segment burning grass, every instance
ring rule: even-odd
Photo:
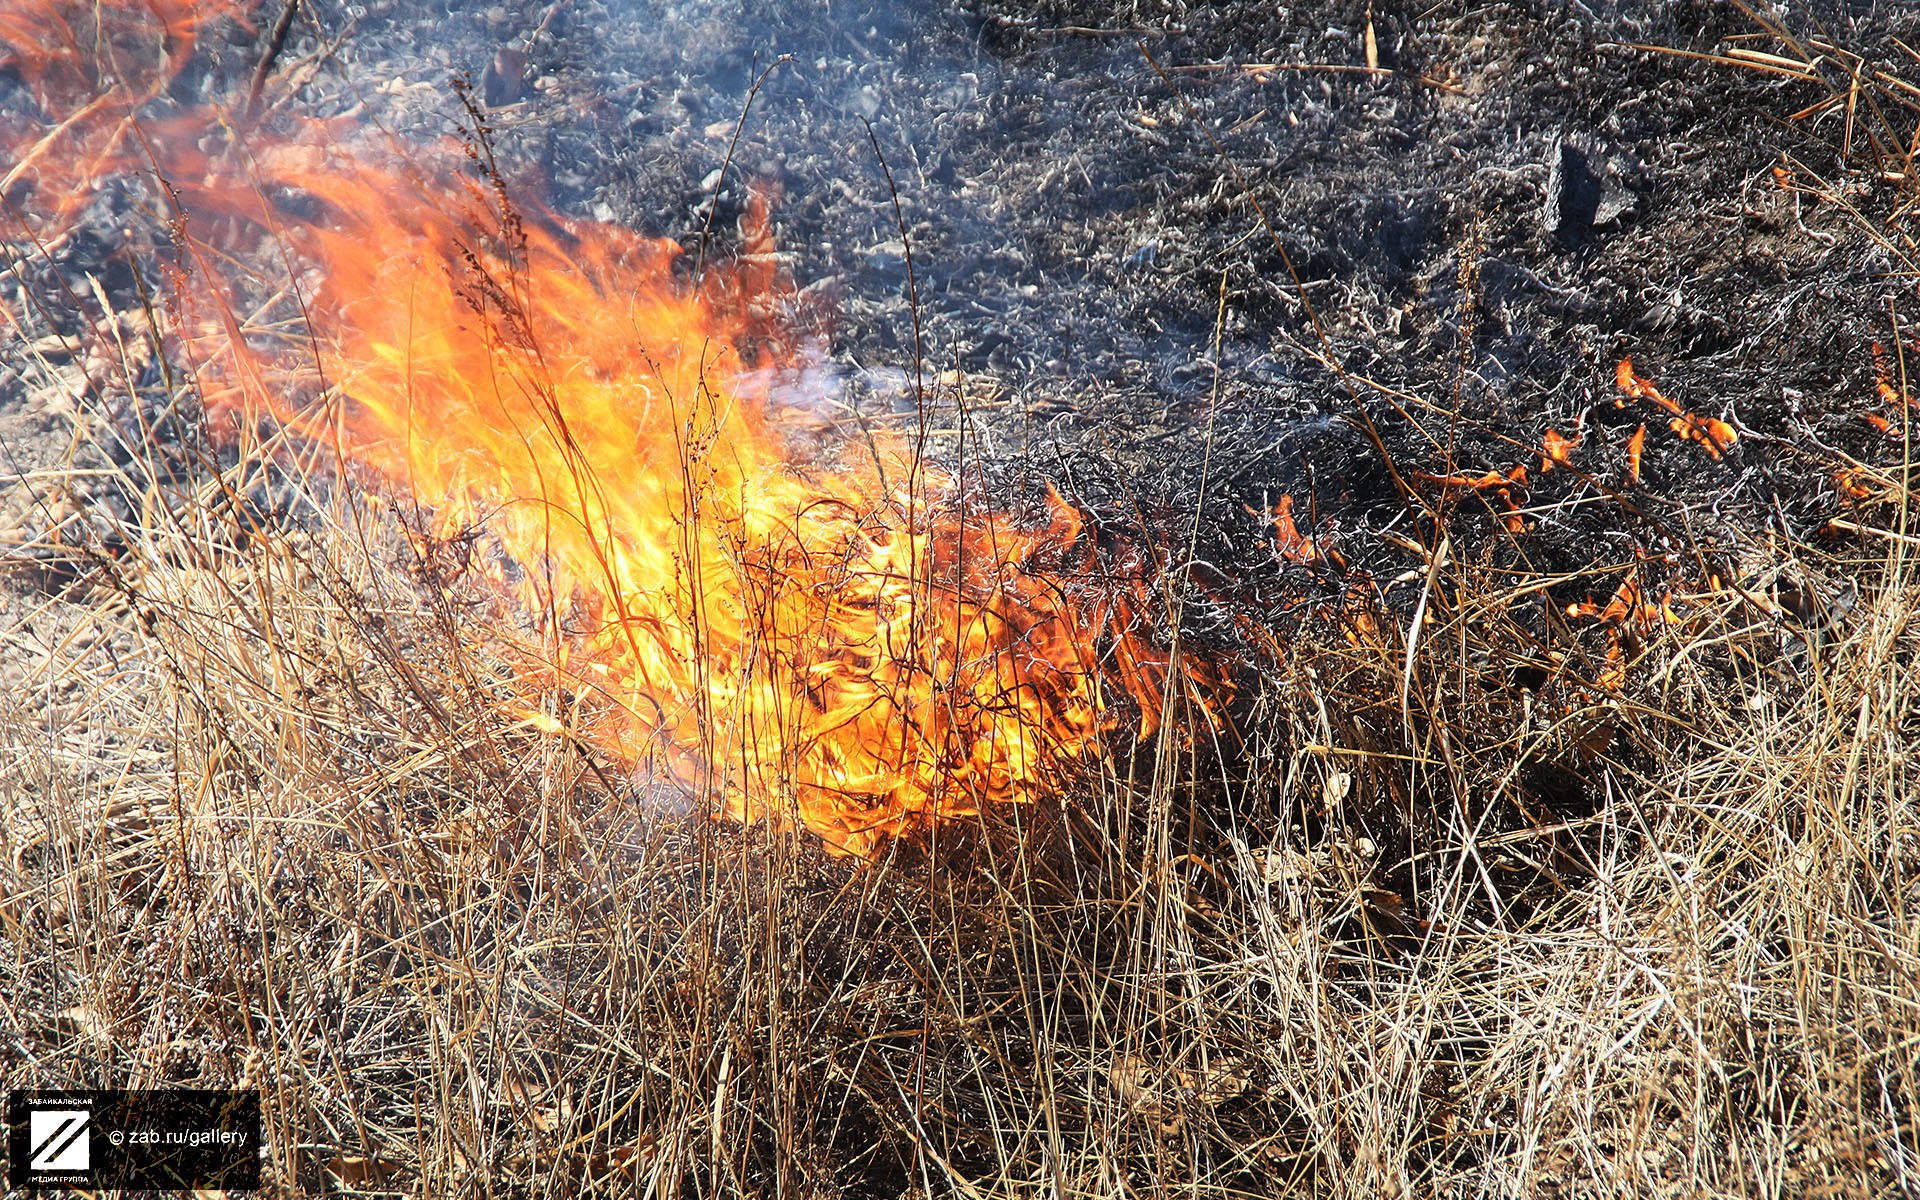
[[[393,507],[232,466],[150,513],[65,598],[85,620],[10,687],[4,920],[11,958],[9,1083],[253,1085],[269,1096],[274,1179],[434,1194],[865,1192],[1123,1194],[1161,1179],[1195,1192],[1758,1194],[1772,1187],[1864,1194],[1896,1187],[1914,1168],[1914,875],[1920,866],[1911,670],[1920,587],[1903,541],[1878,565],[1803,558],[1799,569],[1856,575],[1863,592],[1844,626],[1799,635],[1791,670],[1740,665],[1755,614],[1737,599],[1658,653],[1659,687],[1508,725],[1461,686],[1462,660],[1507,640],[1511,595],[1457,591],[1416,647],[1305,641],[1244,726],[1258,741],[1243,779],[1190,760],[1170,733],[1133,771],[1088,776],[1069,805],[1000,806],[852,867],[802,831],[720,823],[646,802],[599,751],[510,719],[520,656],[496,599],[447,577]],[[1618,725],[1648,753],[1611,752],[1592,808],[1514,820],[1515,778],[1593,747],[1598,725]],[[301,531],[262,529],[241,499],[270,485],[314,516]]]
[[[1920,945],[1913,668],[1920,608],[1907,462],[1834,460],[1858,539],[1813,546],[1752,532],[1655,551],[1624,537],[1615,556],[1557,575],[1506,552],[1579,504],[1627,514],[1644,456],[1724,467],[1758,441],[1672,400],[1622,360],[1616,387],[1671,414],[1670,431],[1520,430],[1504,463],[1410,463],[1402,575],[1366,577],[1376,552],[1285,498],[1253,513],[1282,584],[1174,570],[1183,527],[1110,521],[1051,490],[1026,509],[973,496],[897,430],[803,441],[777,429],[808,361],[772,317],[764,251],[695,283],[655,244],[601,227],[514,219],[491,172],[430,207],[408,202],[410,181],[300,141],[249,161],[245,190],[173,192],[218,231],[181,236],[195,270],[174,303],[121,314],[96,286],[81,352],[49,345],[23,368],[70,387],[76,456],[34,486],[102,499],[39,534],[10,635],[0,927],[8,978],[6,1085],[239,1085],[264,1093],[274,1189],[504,1195],[1891,1194],[1920,1180]],[[1213,607],[1245,641],[1184,644],[1181,610]],[[300,304],[257,264],[281,251]],[[1893,412],[1906,384],[1885,364],[1878,398]]]
[[[326,281],[304,306],[294,359],[318,352],[318,371],[286,368],[288,346],[218,319],[196,343],[207,404],[250,427],[261,416],[430,508],[432,538],[481,538],[474,566],[537,620],[549,649],[528,668],[541,683],[521,696],[535,721],[584,739],[637,773],[741,820],[795,820],[839,851],[871,854],[880,840],[994,804],[1032,802],[1069,763],[1101,752],[1124,707],[1141,736],[1151,736],[1172,696],[1171,647],[1153,629],[1161,565],[1144,545],[1097,540],[1088,515],[1050,489],[1040,518],[1026,519],[922,461],[901,433],[871,428],[850,443],[792,432],[822,425],[823,371],[761,315],[779,299],[770,269],[747,262],[696,285],[674,276],[675,248],[602,225],[530,226],[509,208],[465,221],[407,197],[414,178],[300,154],[301,170],[283,173],[255,160],[262,190],[296,189],[327,209],[290,251]],[[1224,672],[1205,663],[1181,674],[1201,707],[1225,701]],[[454,176],[429,172],[427,186],[460,193]]]
[[[337,123],[295,121],[267,127],[210,103],[143,129],[132,116],[176,73],[206,11],[109,4],[91,13],[48,3],[15,22],[45,27],[19,51],[52,130],[16,138],[32,236],[57,241],[85,195],[140,169],[165,179],[176,269],[169,331],[214,427],[243,441],[239,454],[322,455],[427,509],[430,539],[482,542],[471,565],[520,605],[546,649],[526,661],[520,707],[531,722],[585,739],[657,788],[743,820],[797,821],[840,852],[871,854],[879,841],[993,804],[1032,802],[1073,762],[1097,756],[1122,723],[1150,737],[1171,703],[1217,714],[1230,689],[1218,663],[1173,672],[1173,644],[1153,629],[1161,563],[1150,543],[1096,545],[1089,516],[1049,487],[1043,518],[1033,521],[937,470],[902,433],[870,427],[854,441],[794,432],[823,426],[827,373],[771,313],[781,299],[763,207],[752,218],[747,252],[726,268],[677,270],[677,246],[602,223],[523,215],[494,164],[477,104],[466,108],[478,131],[466,149],[381,144]],[[111,74],[112,55],[88,52],[87,37],[173,47],[133,80]],[[71,139],[92,145],[80,178],[48,167],[72,154]],[[87,84],[115,103],[98,113]]]

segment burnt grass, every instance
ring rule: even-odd
[[[1500,614],[1467,704],[1440,719],[1512,723],[1571,652],[1593,678],[1598,654],[1561,615],[1570,603],[1605,599],[1630,565],[1648,589],[1754,574],[1756,543],[1832,544],[1833,453],[1884,459],[1886,439],[1859,417],[1875,395],[1871,344],[1885,341],[1904,269],[1868,223],[1778,184],[1771,169],[1789,162],[1871,207],[1876,160],[1838,147],[1833,123],[1785,119],[1828,95],[1824,85],[1633,49],[1635,45],[1711,54],[1756,32],[1738,7],[1706,3],[1587,5],[987,5],[929,12],[876,6],[715,9],[647,37],[582,8],[535,63],[635,84],[646,100],[538,141],[547,177],[581,175],[579,195],[644,228],[686,231],[690,247],[730,229],[751,188],[772,189],[777,237],[798,280],[824,292],[822,330],[839,361],[888,376],[896,407],[927,402],[901,374],[959,371],[1007,394],[980,406],[974,441],[942,446],[988,497],[1031,497],[1049,480],[1103,516],[1110,530],[1170,543],[1198,534],[1188,580],[1213,601],[1187,607],[1185,636],[1228,653],[1244,650],[1231,617],[1248,616],[1280,635],[1333,619],[1357,587],[1406,618],[1422,589],[1381,585],[1425,564],[1380,531],[1449,553],[1480,584],[1552,578]],[[1574,739],[1566,761],[1529,763],[1505,825],[1578,817],[1591,805],[1589,757],[1650,748],[1604,730]],[[1742,442],[1721,462],[1669,433],[1659,409],[1621,400],[1613,369],[1627,355],[1671,397],[1735,425]],[[1498,500],[1406,482],[1415,475],[1503,471],[1528,463],[1526,530],[1510,530]],[[1884,52],[1914,22],[1895,5],[1814,12],[1804,29]],[[1279,562],[1262,513],[1290,495],[1301,530],[1341,552],[1345,567]],[[1848,601],[1840,584],[1754,577],[1815,627]],[[1361,823],[1418,843],[1405,814],[1428,806],[1393,784]],[[1546,430],[1583,434],[1579,471],[1537,472]],[[1397,689],[1356,680],[1352,734],[1406,723],[1367,701]],[[1640,480],[1625,481],[1626,445],[1641,424],[1651,428]],[[1237,69],[1260,63],[1332,65],[1342,72]],[[755,80],[762,85],[735,144],[732,127]],[[1349,74],[1366,63],[1369,23],[1380,75]],[[1228,773],[1259,771],[1232,750]]]
[[[336,634],[360,661],[311,684],[371,723],[328,747],[330,779],[393,779],[403,743],[459,747],[314,838],[289,832],[262,876],[205,889],[169,863],[171,831],[73,835],[103,862],[84,893],[180,977],[215,980],[186,1003],[153,971],[92,990],[72,962],[15,954],[12,1085],[115,1083],[137,1059],[88,1028],[158,1003],[184,1043],[150,1079],[275,1086],[276,1186],[485,1194],[796,1194],[1390,1194],[1513,1179],[1511,1194],[1687,1191],[1712,1173],[1622,1166],[1613,1177],[1542,1135],[1533,1175],[1498,1176],[1537,1135],[1519,1092],[1498,1089],[1516,1017],[1503,956],[1478,934],[1567,930],[1678,819],[1648,815],[1703,739],[1729,744],[1753,694],[1792,707],[1859,614],[1868,545],[1831,521],[1870,514],[1834,478],[1859,463],[1898,475],[1902,447],[1860,417],[1878,406],[1873,349],[1907,321],[1914,283],[1885,129],[1864,109],[1789,120],[1834,93],[1832,69],[1813,81],[1662,52],[1784,51],[1750,12],[1722,3],[720,5],[313,3],[281,54],[310,71],[301,111],[367,110],[406,134],[478,137],[531,204],[680,239],[690,262],[737,252],[751,193],[767,193],[796,323],[820,339],[845,405],[863,421],[923,426],[973,503],[1035,507],[1048,483],[1095,514],[1099,538],[1157,547],[1183,652],[1235,662],[1239,687],[1223,724],[1120,750],[1052,803],[948,827],[851,864],[794,835],[663,814],[584,748],[536,749],[465,669],[440,671],[426,707],[415,664],[480,655],[444,564],[409,562],[426,600],[378,622],[347,601]],[[106,603],[143,633],[105,636],[102,654],[155,654],[187,759],[242,797],[279,795],[204,649],[187,595],[143,596],[108,520],[90,545],[12,562],[16,606]],[[90,271],[121,307],[138,309],[155,231],[133,186],[104,193],[54,260],[14,260],[13,281],[70,297]],[[1792,1021],[1772,1012],[1728,1031],[1712,1112],[1801,1139],[1829,1081],[1765,1065]],[[1789,24],[1910,79],[1920,14],[1897,4],[1816,5]],[[228,466],[170,406],[160,445],[138,427],[172,385],[154,368],[96,465],[118,471],[143,454],[201,480]],[[1708,626],[1614,632],[1567,609],[1607,602],[1630,571],[1651,599],[1719,587]],[[253,75],[270,21],[210,37],[163,106],[229,94]],[[216,515],[251,529],[288,525],[283,555],[345,597],[371,585],[310,547],[270,480]],[[1716,459],[1614,383],[1625,356],[1668,397],[1739,432]],[[1430,975],[1435,992],[1415,1070],[1387,1079],[1386,1035],[1354,1013],[1388,1011]],[[1793,1167],[1862,1196],[1912,1178],[1820,1125],[1839,1150]],[[75,869],[51,834],[19,841],[11,887],[22,896]],[[10,471],[59,456],[63,427],[9,413]],[[97,764],[64,783],[48,765],[9,778],[58,797],[108,786]],[[1317,558],[1280,554],[1268,514],[1286,496]],[[1405,1090],[1374,1126],[1319,1091]],[[1525,465],[1503,497],[1434,481]],[[1310,945],[1309,988],[1256,967]],[[1299,1050],[1303,1003],[1350,1022]],[[6,927],[16,946],[61,927],[44,906]],[[139,489],[98,484],[89,500],[129,521]],[[317,1051],[279,1046],[270,1012],[294,1012]],[[1540,470],[1548,430],[1581,437],[1573,463]],[[459,1061],[494,1092],[466,1111]],[[1645,1110],[1678,1125],[1678,1084]],[[7,405],[24,405],[24,358],[6,377]],[[1645,425],[1644,461],[1629,478],[1628,439]],[[68,318],[57,300],[31,307],[56,332]],[[1771,878],[1735,855],[1728,878]],[[446,849],[414,854],[410,826]],[[1786,800],[1783,828],[1815,820]]]

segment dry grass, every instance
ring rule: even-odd
[[[1858,603],[1822,630],[1757,616],[1765,597],[1728,598],[1710,625],[1647,651],[1627,699],[1578,688],[1545,719],[1529,694],[1478,702],[1469,669],[1502,644],[1513,599],[1449,567],[1420,644],[1306,635],[1246,723],[1249,747],[1224,761],[1168,743],[1082,782],[1060,807],[1009,811],[867,864],[829,857],[797,835],[707,822],[587,751],[503,716],[524,635],[457,572],[460,549],[411,534],[403,512],[313,476],[180,457],[121,482],[144,506],[41,578],[40,601],[7,635],[25,656],[5,695],[5,1085],[238,1085],[265,1092],[276,1186],[466,1194],[1469,1195],[1881,1195],[1920,1189],[1920,897],[1913,668],[1920,600],[1910,537],[1891,529],[1883,561],[1792,563],[1797,575],[1856,580]],[[1529,763],[1584,761],[1595,788],[1584,811],[1527,816]],[[1577,759],[1603,724],[1632,752]]]

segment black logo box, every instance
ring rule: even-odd
[[[14,1091],[7,1096],[7,1180],[13,1190],[109,1189],[170,1191],[200,1189],[250,1191],[259,1189],[262,1127],[260,1100],[256,1091],[184,1090]],[[32,1113],[49,1110],[86,1111],[87,1165],[84,1170],[35,1170],[32,1158],[40,1150],[31,1144]],[[81,1122],[67,1122],[63,1142],[79,1130]]]

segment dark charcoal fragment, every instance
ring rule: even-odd
[[[1542,212],[1543,224],[1565,245],[1577,244],[1597,230],[1609,227],[1634,212],[1634,196],[1618,182],[1611,164],[1581,147],[1575,140],[1562,141],[1552,161],[1547,186],[1547,202]]]

